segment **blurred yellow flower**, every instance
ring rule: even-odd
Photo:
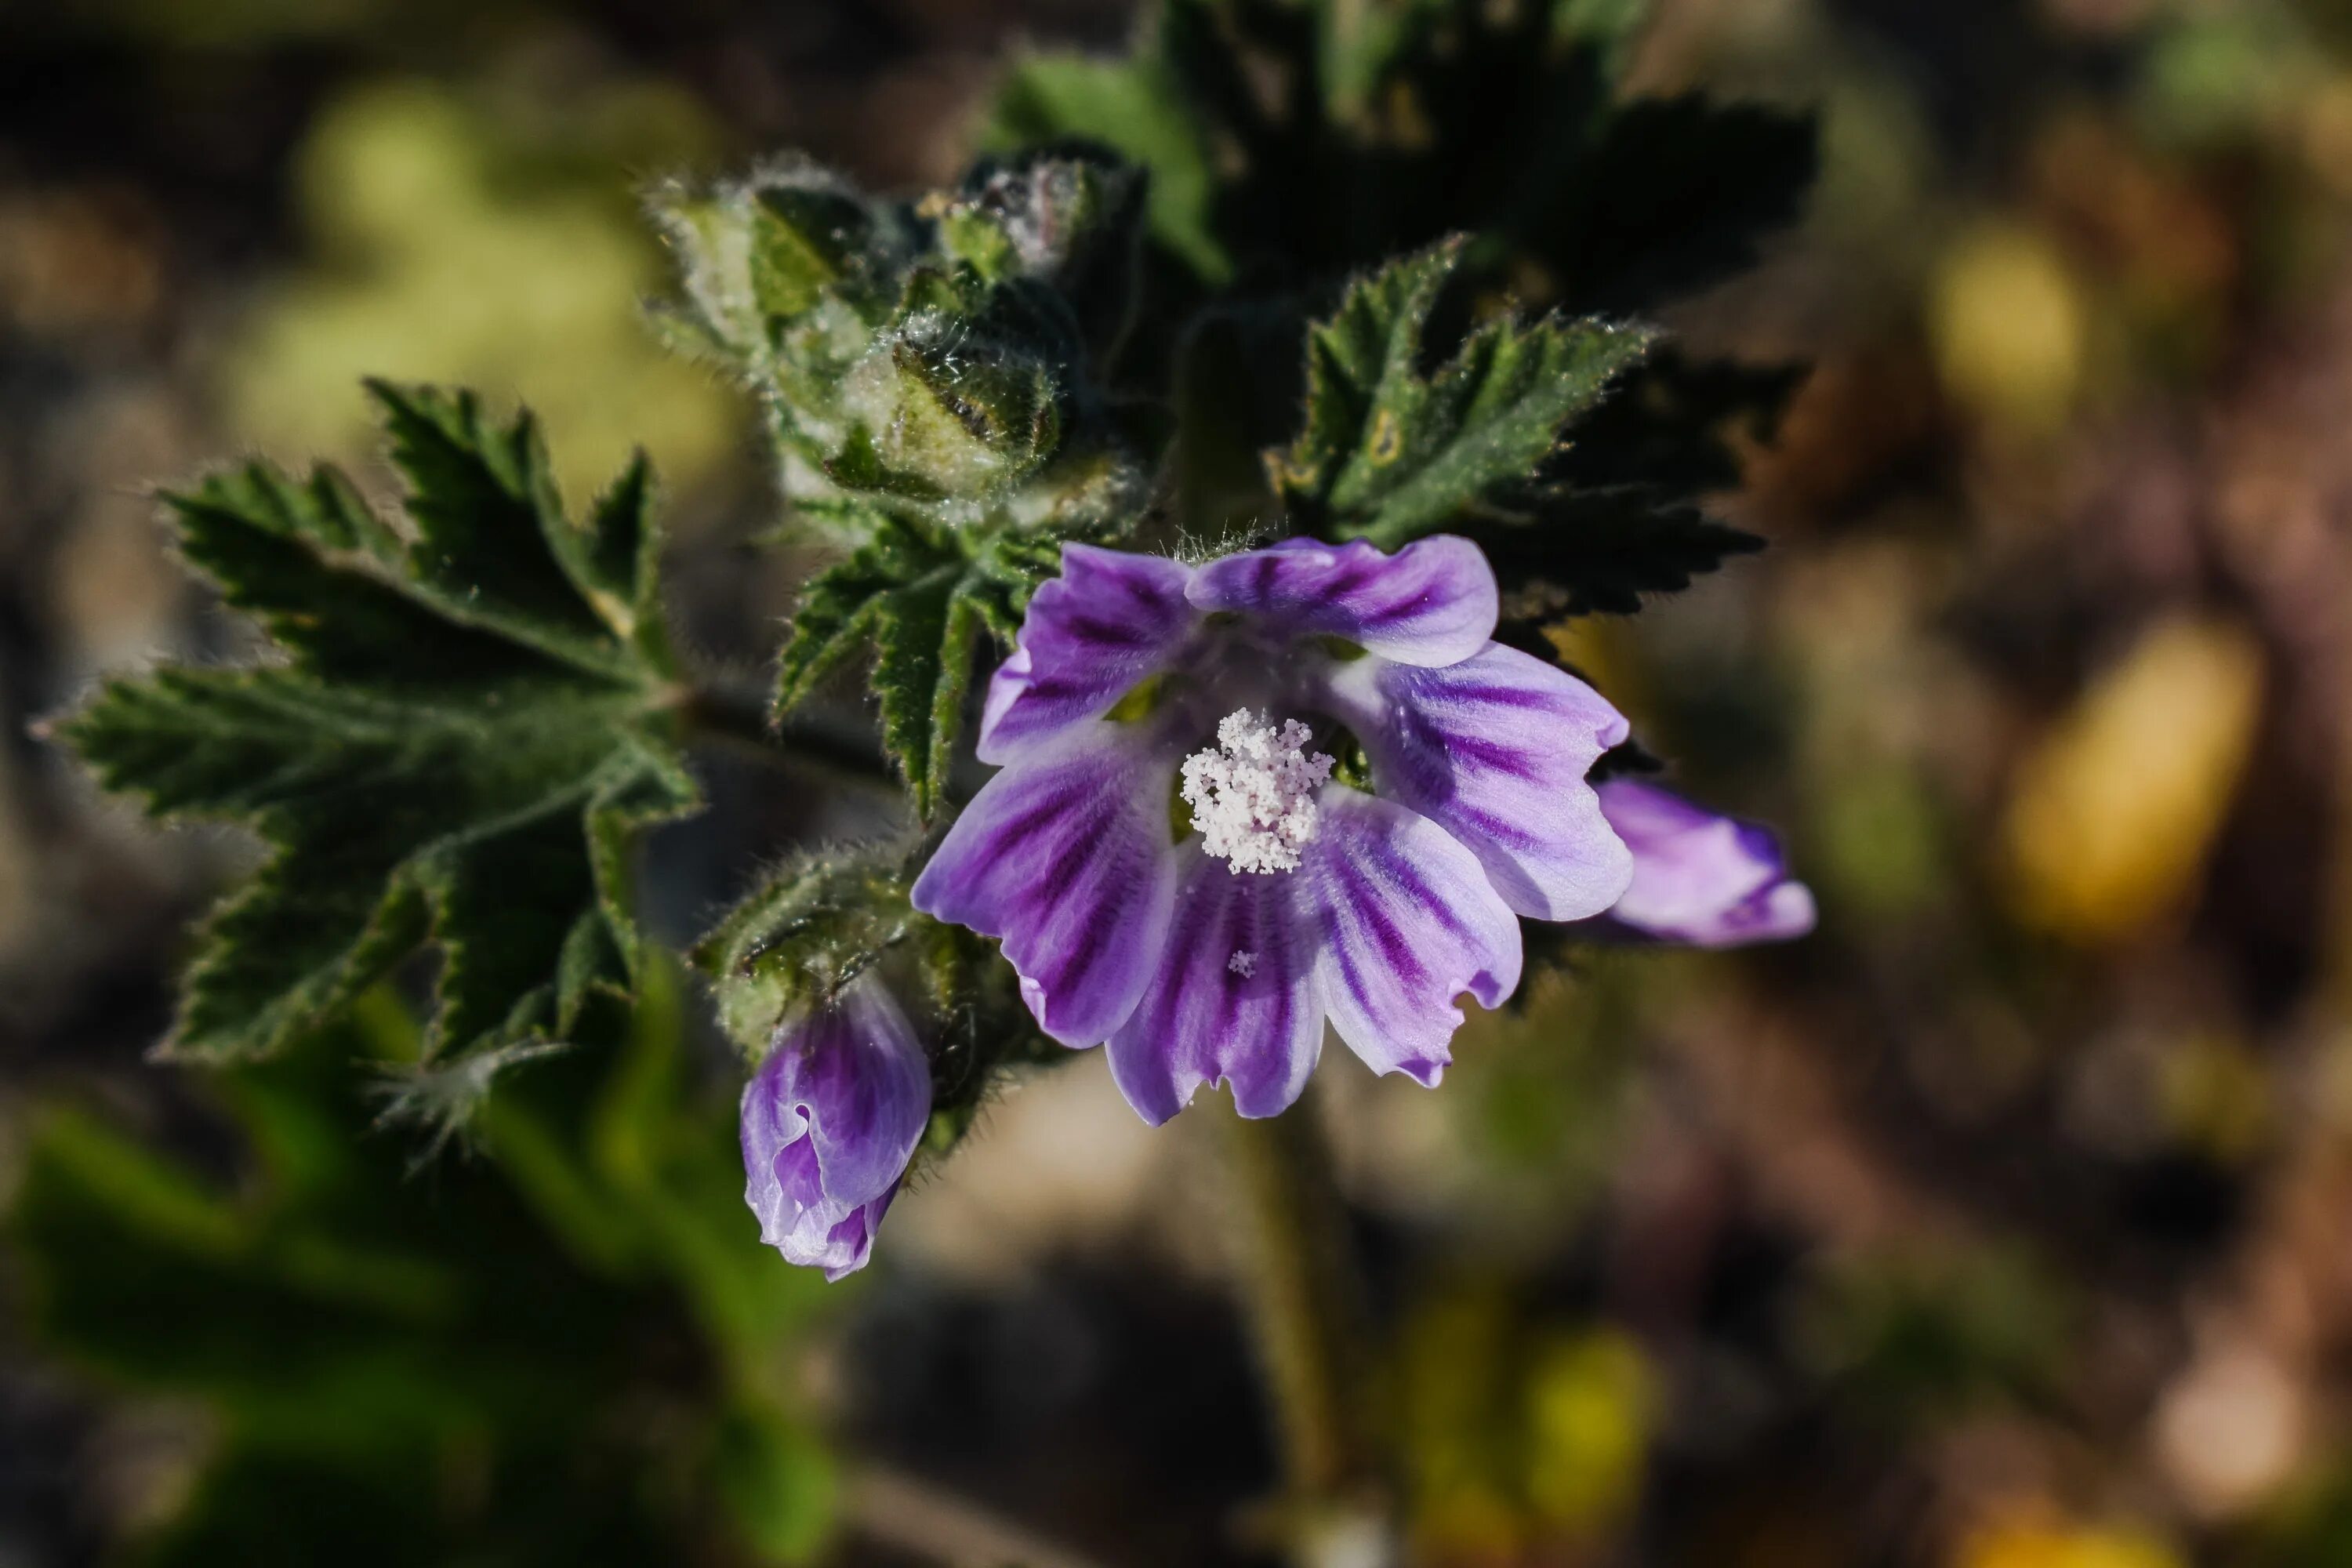
[[[2014,1521],[1993,1525],[1969,1535],[1955,1556],[1952,1568],[2179,1568],[2179,1559],[2160,1543],[2136,1531],[2078,1528],[2036,1521]]]
[[[1522,1321],[1491,1285],[1452,1291],[1420,1306],[1409,1320],[1402,1361],[1403,1426],[1412,1474],[1412,1529],[1419,1563],[1491,1562],[1606,1539],[1625,1523],[1640,1499],[1656,1415],[1656,1377],[1636,1341],[1617,1328],[1540,1327]]]
[[[2249,759],[2263,684],[2261,651],[2250,633],[2233,624],[2175,618],[2147,633],[2122,662],[2099,678],[2022,763],[2001,830],[2000,849],[2012,908],[2027,922],[2090,942],[2126,937],[2179,902],[2198,877]]]
[[[1638,1495],[1647,1453],[1655,1395],[1650,1366],[1633,1340],[1618,1331],[1599,1330],[1551,1340],[1535,1356],[1528,1394],[1529,1500],[1536,1514],[1555,1529],[1579,1537],[1612,1527],[1629,1512]]]
[[[2033,434],[2053,430],[2069,415],[2081,387],[2086,354],[2087,324],[2080,291],[2051,242],[2029,228],[1996,224],[1967,235],[1944,258],[1929,296],[1929,326],[1938,371],[1950,395],[1988,419]]]

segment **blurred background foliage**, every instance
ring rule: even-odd
[[[1774,544],[1655,612],[1554,628],[1694,792],[1784,826],[1825,919],[1809,942],[1729,957],[1601,953],[1535,978],[1524,1010],[1473,1023],[1443,1092],[1330,1074],[1347,1189],[1377,1278],[1383,1409],[1399,1440],[1417,1561],[1470,1565],[2325,1568],[2352,1561],[2352,9],[2334,0],[1661,0],[1631,46],[1635,80],[1819,107],[1824,175],[1804,220],[1748,275],[1674,312],[1694,352],[1813,368],[1719,509]],[[634,197],[645,180],[802,146],[878,186],[951,178],[1014,39],[1105,51],[1131,26],[1120,0],[9,0],[0,13],[0,1563],[1247,1563],[1269,1470],[1245,1357],[1221,1297],[1215,1193],[1193,1129],[1146,1133],[1088,1060],[1003,1099],[944,1174],[900,1202],[873,1275],[825,1291],[762,1252],[739,1195],[731,1068],[682,982],[585,1052],[513,1074],[474,1146],[437,1153],[375,1121],[415,1036],[399,993],[286,1062],[215,1076],[148,1064],[188,916],[249,851],[230,838],[141,829],[26,732],[106,668],[246,646],[164,555],[146,490],[236,450],[368,459],[358,374],[459,379],[542,409],[576,494],[643,439],[666,475],[681,634],[749,672],[768,657],[800,563],[744,544],[773,519],[735,399],[652,349],[634,309],[660,269]],[[703,761],[733,830],[680,827],[648,857],[650,919],[677,941],[797,839],[887,826],[884,813],[716,754]]]

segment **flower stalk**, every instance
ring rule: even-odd
[[[1283,1468],[1284,1492],[1272,1521],[1280,1544],[1296,1568],[1393,1563],[1394,1533],[1372,1418],[1370,1350],[1367,1302],[1315,1095],[1280,1116],[1255,1120],[1223,1113],[1223,1155],[1231,1192],[1234,1280],[1266,1388]]]

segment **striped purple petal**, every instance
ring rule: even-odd
[[[1510,908],[1531,918],[1570,921],[1597,914],[1619,900],[1632,873],[1632,858],[1604,818],[1586,775],[1597,757],[1627,736],[1627,721],[1582,680],[1516,649],[1491,644],[1475,657],[1439,669],[1366,658],[1335,668],[1330,682],[1332,703],[1365,745],[1380,792],[1438,823],[1476,855]]]
[[[834,1279],[865,1266],[875,1228],[893,1197],[930,1112],[929,1060],[908,1022],[879,983],[868,977],[854,984],[835,1005],[780,1030],[769,1055],[743,1090],[740,1131],[746,1170],[746,1200],[761,1224],[762,1239],[796,1264],[822,1268]]]
[[[1200,616],[1184,596],[1192,569],[1165,558],[1065,543],[1061,575],[1039,587],[1030,602],[1015,650],[992,679],[976,747],[983,763],[1010,762],[1021,750],[1106,712],[1136,685],[1164,667]]]
[[[1334,784],[1320,796],[1318,835],[1300,869],[1318,950],[1316,983],[1333,1026],[1356,1054],[1379,1072],[1401,1071],[1433,1088],[1450,1061],[1450,1040],[1465,1016],[1455,999],[1466,992],[1486,1007],[1497,1006],[1519,984],[1522,955],[1518,924],[1474,855],[1437,825],[1402,805]]]
[[[1637,937],[1714,948],[1798,937],[1812,930],[1816,919],[1811,890],[1788,876],[1784,854],[1769,830],[1715,814],[1664,789],[1633,779],[1618,779],[1599,786],[1600,808],[1633,853],[1632,882],[1608,913],[1608,925]]]
[[[1110,1071],[1126,1099],[1145,1120],[1158,1126],[1181,1110],[1202,1084],[1225,1082],[1244,1118],[1276,1115],[1297,1100],[1319,1054],[1325,1014],[1313,984],[1314,948],[1297,878],[1240,874],[1195,849],[1188,858],[1162,961],[1137,1007],[1108,1042]]]
[[[1437,535],[1411,543],[1391,556],[1361,541],[1336,546],[1301,539],[1224,557],[1198,568],[1186,592],[1192,605],[1202,611],[1243,613],[1288,635],[1339,637],[1390,659],[1414,665],[1444,666],[1469,658],[1486,646],[1497,623],[1498,599],[1496,580],[1481,552],[1466,539]]]
[[[1089,722],[1028,751],[990,780],[955,823],[915,884],[911,900],[923,912],[1003,940],[1003,951],[1020,976],[1023,994],[1045,1031],[1066,1044],[1086,1047],[1105,1041],[1130,1014],[1160,960],[1178,879],[1170,814],[1176,760],[1142,727]]]

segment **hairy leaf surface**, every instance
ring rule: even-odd
[[[1426,376],[1421,367],[1432,312],[1461,255],[1461,244],[1450,242],[1391,265],[1350,285],[1333,317],[1308,329],[1306,427],[1286,452],[1271,460],[1276,489],[1297,522],[1336,537],[1361,537],[1390,549],[1457,522],[1499,488],[1527,479],[1558,448],[1564,426],[1601,400],[1612,381],[1646,354],[1654,335],[1642,328],[1546,318],[1524,327],[1501,319],[1473,330],[1448,360]]]
[[[672,674],[656,592],[650,476],[635,464],[579,524],[563,518],[533,420],[493,423],[472,395],[373,384],[407,489],[404,531],[374,514],[342,474],[325,467],[300,481],[258,462],[166,499],[187,561],[267,629],[286,662],[242,670],[176,668],[111,682],[60,728],[107,788],[136,795],[157,817],[235,822],[266,840],[269,858],[208,920],[190,967],[168,1050],[213,1059],[268,1055],[429,942],[441,956],[430,1042],[436,1057],[566,1035],[593,992],[627,990],[639,958],[628,902],[626,853],[631,830],[698,804],[671,736]]]
[[[825,675],[853,655],[870,650],[885,746],[900,766],[921,817],[932,817],[942,803],[954,742],[959,734],[976,653],[976,634],[984,628],[1009,643],[1035,587],[1059,571],[1055,538],[1010,531],[957,534],[925,529],[904,520],[883,518],[867,543],[810,582],[781,658],[775,706],[780,715],[802,701]]]

